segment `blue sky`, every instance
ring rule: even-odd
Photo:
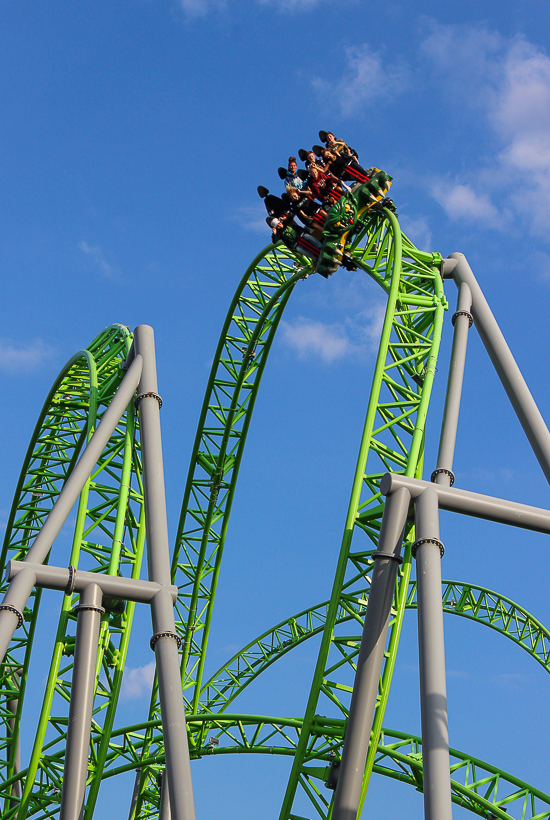
[[[421,249],[466,253],[544,415],[550,419],[550,391],[547,375],[550,281],[550,9],[544,1],[331,3],[326,0],[115,0],[109,3],[9,0],[0,6],[0,104],[0,262],[3,284],[0,368],[4,392],[0,516],[5,523],[20,465],[43,399],[62,364],[109,323],[151,324],[156,331],[170,525],[174,534],[197,419],[218,335],[232,294],[247,264],[270,239],[256,185],[278,190],[277,166],[316,141],[319,128],[331,130],[357,148],[364,165],[381,167],[394,177],[392,193],[404,229]],[[369,388],[383,301],[373,284],[343,270],[327,281],[312,277],[296,287],[271,355],[247,445],[219,590],[211,668],[270,625],[329,595]],[[546,673],[516,648],[484,629],[446,622],[451,744],[497,764],[548,792]],[[548,489],[474,331],[471,335],[455,466],[459,486],[543,506],[550,502]],[[443,516],[444,577],[486,584],[524,605],[543,623],[550,622],[543,568],[548,561],[544,537],[504,531],[495,525],[460,520]],[[197,762],[194,771],[199,818],[223,814],[228,819],[277,818],[288,761],[239,759]],[[248,691],[239,704],[243,711],[297,715],[302,713],[317,647],[308,644]],[[408,614],[385,725],[419,733],[415,617]],[[146,709],[151,656],[141,635],[150,633],[145,613],[133,644],[120,721],[139,719]],[[371,809],[422,818],[421,797],[409,788],[374,778]],[[430,419],[425,474],[434,467],[451,334],[448,315]],[[105,791],[98,818],[128,806],[131,783]],[[36,684],[40,690],[42,663],[37,657]],[[455,304],[454,284],[446,284],[448,299]]]

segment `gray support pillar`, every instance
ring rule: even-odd
[[[417,595],[420,674],[420,687],[425,820],[452,820],[445,662],[443,619],[441,592],[441,543],[439,539],[439,520],[438,497],[434,488],[429,487],[415,500],[415,515],[416,541],[414,546],[417,566]]]
[[[60,820],[80,820],[85,794],[95,683],[100,621],[103,610],[101,606],[102,596],[100,588],[92,583],[81,593],[78,612],[74,662],[68,725],[67,739],[60,814]]]
[[[550,484],[550,433],[520,371],[477,281],[464,255],[460,253],[453,253],[443,264],[443,274],[445,278],[452,276],[458,286],[464,281],[469,285],[472,295],[472,312],[475,324],[486,349],[545,475]]]
[[[27,562],[43,563],[85,483],[91,473],[134,393],[140,378],[142,367],[141,357],[136,357],[117,391],[92,437],[67,481],[25,559]],[[33,573],[19,573],[10,585],[0,609],[0,660],[4,657],[18,622],[33,588],[35,581]]]
[[[386,642],[390,612],[393,600],[402,540],[410,499],[410,493],[405,489],[387,497],[382,521],[380,537],[372,579],[354,685],[332,815],[332,820],[356,820],[371,732]]]
[[[170,803],[174,820],[195,820],[195,814],[187,731],[183,699],[178,649],[178,643],[176,639],[173,604],[171,596],[168,591],[162,590],[152,600],[152,612],[154,635],[152,642],[155,653],[165,749],[166,765]]]
[[[144,493],[146,501],[147,552],[149,580],[168,586],[171,585],[170,557],[166,510],[160,418],[160,408],[161,402],[158,392],[154,338],[153,329],[146,325],[139,325],[134,332],[134,343],[136,355],[142,355],[143,365],[141,377],[137,388],[143,464]]]
[[[138,386],[138,399],[143,465],[143,474],[146,518],[149,579],[167,587],[156,594],[151,603],[154,634],[152,644],[155,652],[168,777],[170,804],[174,820],[195,820],[195,814],[188,743],[178,653],[179,638],[176,633],[172,598],[170,593],[171,577],[165,496],[160,423],[160,398],[158,394],[153,329],[142,324],[134,330],[134,353],[143,357],[142,377]]]
[[[436,470],[432,474],[432,479],[435,483],[449,487],[454,483],[454,476],[452,470],[460,405],[465,363],[468,335],[472,320],[471,312],[472,298],[469,286],[464,282],[460,284],[457,305],[457,310],[453,317],[454,331],[452,350],[450,363],[447,389]]]
[[[134,820],[134,814],[137,801],[139,794],[140,785],[141,779],[141,770],[139,767],[136,771],[134,785],[129,813],[128,820]]]
[[[14,716],[9,719],[8,726],[9,724],[10,737],[13,738],[16,731],[16,715],[18,707],[18,699],[12,699],[7,701],[7,711]],[[21,769],[20,760],[20,732],[17,730],[17,736],[14,760],[14,765],[13,774],[15,775],[19,773]],[[19,781],[12,785],[11,792],[12,796],[16,798],[21,798],[21,782]],[[13,680],[16,689],[20,690],[20,681],[21,673],[19,670],[14,673]],[[7,750],[9,759],[11,758],[13,741],[11,741]]]
[[[161,796],[160,805],[159,820],[171,820],[171,814],[169,798],[168,777],[166,767],[163,771],[161,781]]]

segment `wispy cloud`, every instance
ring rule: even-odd
[[[153,661],[143,667],[131,668],[126,667],[124,672],[121,695],[125,699],[139,699],[150,694],[154,678],[155,670],[155,662]]]
[[[287,345],[297,351],[300,358],[306,358],[316,356],[326,363],[331,363],[349,353],[350,343],[341,325],[335,324],[326,324],[303,317],[299,317],[292,323],[281,321],[282,338]]]
[[[426,251],[430,251],[432,247],[432,233],[428,221],[425,217],[409,217],[406,215],[401,215],[400,222],[404,233],[420,248]]]
[[[520,673],[499,673],[501,674],[495,675],[493,679],[498,686],[513,691],[519,691],[520,689],[524,689],[526,683],[529,679],[527,675]]]
[[[100,270],[106,277],[113,278],[117,273],[117,269],[107,261],[101,248],[97,246],[91,246],[85,241],[81,241],[78,246],[90,259],[96,268]]]
[[[462,106],[476,114],[489,129],[486,143],[492,140],[495,145],[493,156],[483,160],[458,183],[436,182],[431,193],[453,219],[474,218],[490,227],[505,227],[512,214],[528,219],[531,230],[545,237],[550,226],[550,58],[545,52],[522,37],[506,38],[481,26],[443,26],[432,23],[432,30],[421,46],[421,53],[428,61],[435,78],[446,90],[451,103],[459,99]],[[497,198],[506,205],[499,208],[491,200]]]
[[[470,673],[464,670],[459,670],[447,669],[446,672],[447,678],[466,679],[472,678],[471,677]]]
[[[13,374],[14,373],[26,372],[39,366],[52,357],[53,349],[41,339],[36,339],[26,344],[18,344],[5,339],[0,339],[0,371]]]
[[[470,185],[446,180],[438,180],[432,186],[431,192],[433,197],[443,208],[451,219],[481,220],[491,227],[498,227],[503,225],[501,215],[486,193],[474,190]]]
[[[384,64],[381,52],[375,51],[366,43],[359,46],[347,47],[346,52],[346,66],[341,77],[335,80],[327,80],[317,76],[313,78],[312,83],[320,102],[328,108],[338,108],[343,116],[348,116],[365,108],[373,99],[383,97],[387,98],[403,91],[408,86],[408,71],[404,65],[399,66],[391,63]]]
[[[281,321],[281,329],[283,342],[297,353],[300,359],[317,358],[327,364],[346,358],[365,358],[372,352],[379,337],[384,315],[384,306],[375,305],[342,322],[330,324],[304,317],[298,317],[292,322]]]
[[[256,0],[262,5],[270,5],[276,7],[281,11],[286,12],[306,12],[311,10],[318,6],[323,0]]]
[[[267,212],[263,203],[259,201],[253,205],[237,207],[234,211],[233,218],[239,222],[241,226],[247,230],[265,234],[266,244],[270,241],[271,234],[266,222]]]
[[[178,4],[188,18],[200,18],[205,16],[210,12],[219,10],[225,8],[226,4],[225,0],[178,0]]]

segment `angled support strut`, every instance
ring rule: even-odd
[[[379,542],[369,595],[353,691],[332,815],[332,820],[356,820],[361,795],[361,791],[386,641],[391,607],[393,599],[404,528],[410,501],[410,493],[404,488],[388,498],[384,509]]]
[[[453,278],[458,287],[465,282],[470,288],[472,299],[472,315],[479,334],[544,473],[550,484],[550,433],[539,410],[478,283],[464,255],[460,253],[452,253],[448,259],[443,260],[443,278]]]

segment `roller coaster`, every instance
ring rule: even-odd
[[[315,263],[278,241],[262,250],[244,273],[230,305],[217,346],[194,441],[176,538],[168,556],[160,450],[159,406],[151,329],[112,324],[68,361],[53,384],[34,429],[14,495],[1,556],[3,574],[0,631],[3,649],[0,721],[0,800],[3,820],[93,820],[102,783],[131,772],[136,784],[128,800],[128,820],[194,818],[189,761],[216,755],[283,755],[292,760],[279,820],[354,820],[361,815],[372,774],[399,781],[425,793],[427,818],[450,819],[452,802],[488,820],[541,820],[550,816],[550,796],[515,776],[448,746],[442,614],[469,619],[508,638],[550,672],[550,631],[505,595],[474,585],[441,579],[438,508],[550,533],[550,512],[453,488],[452,461],[468,331],[474,321],[544,471],[550,480],[550,437],[464,257],[419,251],[403,233],[395,213],[383,205],[377,209],[358,207],[355,230],[345,235],[332,257],[342,261],[343,248],[360,276],[369,275],[386,295],[386,309],[331,595],[281,622],[246,645],[206,680],[205,668],[214,604],[237,481],[258,392],[277,329],[297,282],[313,272]],[[267,669],[313,637],[320,643],[305,712],[293,718],[232,712],[233,701]],[[406,609],[418,609],[422,708],[422,738],[386,728],[384,718]],[[148,711],[130,725],[120,725],[117,712],[136,603],[152,607],[157,670]],[[454,279],[460,290],[438,464],[429,481],[423,480],[426,422],[446,310],[444,279]],[[44,588],[59,590],[59,618],[36,728],[26,725],[25,697]],[[69,568],[56,567],[55,538],[76,501]],[[34,736],[28,759],[20,759],[20,732]],[[141,580],[147,552],[148,580]]]

